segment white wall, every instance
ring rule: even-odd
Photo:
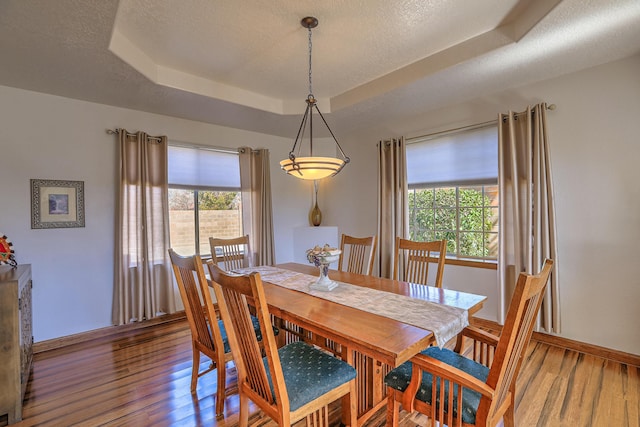
[[[311,184],[287,176],[280,171],[278,162],[288,155],[293,140],[75,100],[0,86],[0,232],[5,233],[13,241],[18,263],[32,263],[34,289],[33,294],[34,337],[36,342],[108,326],[111,322],[114,252],[114,229],[116,186],[116,136],[107,134],[105,129],[119,127],[134,131],[141,130],[154,135],[167,135],[173,140],[233,148],[244,146],[269,148],[271,161],[276,255],[277,263],[293,260],[292,228],[308,225],[307,213],[311,203]],[[86,226],[82,228],[35,230],[30,229],[30,182],[31,178],[84,181]]]
[[[630,58],[557,78],[505,91],[410,118],[398,126],[406,129],[404,136],[411,137],[496,119],[498,112],[523,111],[528,104],[544,102],[557,104],[557,109],[547,113],[555,193],[559,252],[557,262],[559,271],[563,337],[640,355],[640,276],[636,271],[640,233],[640,54]],[[340,224],[342,232],[364,235],[376,233],[376,140],[400,135],[354,136],[342,140],[345,149],[354,159],[351,165],[330,183],[331,198],[325,195],[324,206],[328,221]],[[448,266],[443,277],[447,287],[478,293],[485,291],[489,298],[480,317],[497,320],[497,275],[487,270]]]

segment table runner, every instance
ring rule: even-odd
[[[375,314],[428,330],[434,333],[437,345],[441,347],[469,324],[467,310],[459,308],[417,299],[406,296],[336,281],[340,285],[330,292],[311,290],[309,285],[317,280],[315,276],[269,266],[261,266],[234,270],[234,273],[246,274],[255,271],[259,272],[262,280],[279,286],[305,293],[340,304]]]

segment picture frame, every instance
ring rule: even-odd
[[[85,227],[84,200],[84,181],[31,179],[31,229],[38,229]]]

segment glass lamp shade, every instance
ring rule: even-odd
[[[296,157],[295,162],[290,159],[285,159],[280,162],[281,168],[288,174],[295,177],[306,180],[317,180],[332,176],[339,172],[345,166],[345,161],[337,158],[323,157]]]

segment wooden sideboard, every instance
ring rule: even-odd
[[[0,266],[0,390],[0,418],[7,413],[9,425],[22,420],[22,404],[31,369],[33,340],[32,331],[32,311],[31,307],[32,293],[31,267],[28,263],[14,268],[4,265]]]

